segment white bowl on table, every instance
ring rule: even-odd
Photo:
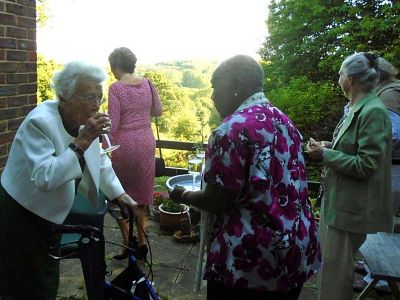
[[[184,175],[179,175],[171,177],[166,181],[166,185],[168,189],[168,190],[172,191],[176,185],[178,185],[182,186],[187,190],[192,191],[193,181],[193,176],[190,174],[182,174]],[[201,176],[197,175],[195,179],[195,184],[194,191],[196,191],[200,190],[201,184]]]

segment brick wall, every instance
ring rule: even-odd
[[[35,0],[16,0],[4,1],[0,0],[0,174],[4,167],[13,138],[18,127],[28,112],[36,106],[37,75],[36,64],[36,5]]]

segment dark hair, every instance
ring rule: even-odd
[[[373,68],[377,69],[378,64],[377,61],[378,57],[379,59],[379,55],[378,55],[370,52],[366,52],[365,54],[364,52],[364,55],[367,59],[371,68],[373,67]]]
[[[133,73],[136,65],[137,59],[134,53],[129,49],[125,47],[121,47],[113,50],[113,51],[109,56],[108,58],[111,68],[115,69],[119,69],[124,72],[129,73]]]
[[[258,62],[250,56],[244,55],[236,55],[222,62],[217,68],[213,75],[213,78],[217,77],[222,76],[226,78],[240,78],[245,89],[252,92],[262,91],[264,79],[264,73],[262,68]]]

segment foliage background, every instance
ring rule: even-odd
[[[346,56],[359,51],[371,51],[377,53],[399,67],[400,63],[400,1],[374,0],[271,0],[268,17],[266,11],[266,25],[270,34],[266,39],[259,52],[265,75],[264,90],[270,101],[288,115],[296,124],[302,133],[305,141],[312,137],[321,140],[330,140],[334,128],[343,113],[343,106],[347,103],[337,83],[340,65]],[[159,120],[160,138],[167,140],[192,141],[198,143],[206,141],[212,129],[216,127],[220,121],[210,98],[211,94],[210,77],[218,62],[202,60],[171,61],[149,66],[140,66],[140,58],[136,73],[152,80],[160,95],[164,112]],[[48,60],[39,54],[38,59],[38,101],[55,98],[50,86],[52,73],[62,66],[58,62]],[[169,166],[177,166],[184,167],[185,153],[166,149],[163,153]],[[46,0],[38,0],[38,26],[45,26],[48,17],[46,13]],[[106,89],[114,79],[107,65],[108,78]],[[319,171],[310,167],[311,178],[317,179]]]
[[[178,61],[162,63],[154,65],[138,65],[135,73],[149,79],[153,82],[157,90],[161,100],[163,108],[163,115],[157,119],[161,140],[169,140],[186,141],[198,143],[203,143],[207,140],[211,130],[217,126],[220,122],[219,117],[212,103],[210,81],[211,75],[216,66],[217,61],[197,60],[192,60],[188,61]],[[42,55],[38,55],[37,66],[38,77],[37,81],[38,85],[37,95],[38,103],[50,99],[56,99],[55,95],[51,87],[52,79],[53,74],[62,68],[62,64],[47,59]],[[168,166],[186,167],[186,155],[183,151],[169,150],[163,149],[163,156]],[[104,67],[108,75],[108,78],[105,83],[105,88],[104,95],[107,100],[108,96],[108,88],[115,79],[112,74],[109,65]],[[153,120],[152,125],[156,137],[155,122]],[[103,105],[108,108],[108,101]]]
[[[290,116],[300,129],[305,141],[312,137],[318,140],[331,140],[331,135],[337,122],[343,114],[343,108],[347,101],[343,95],[337,81],[341,63],[347,56],[359,51],[376,53],[390,61],[395,66],[400,67],[400,1],[375,0],[272,0],[269,9],[269,15],[266,22],[270,33],[260,50],[265,77],[264,89],[269,99],[284,112]],[[310,179],[319,180],[319,167],[315,168],[309,165],[308,170]]]
[[[279,107],[293,119],[301,130],[305,138],[314,137],[321,139],[330,139],[335,125],[342,114],[343,108],[347,101],[343,96],[337,82],[341,62],[350,54],[361,51],[378,53],[396,66],[400,66],[400,2],[383,0],[272,0],[269,8],[270,12],[267,20],[267,24],[270,35],[265,41],[259,52],[263,61],[263,67],[266,75],[264,88],[271,101]]]

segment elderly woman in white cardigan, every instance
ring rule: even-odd
[[[48,256],[49,247],[59,244],[59,238],[51,233],[52,223],[63,223],[72,206],[77,189],[82,191],[95,206],[97,202],[99,189],[113,202],[119,205],[123,214],[137,215],[137,205],[124,191],[112,168],[109,158],[100,150],[98,137],[106,132],[110,125],[110,121],[107,115],[98,112],[103,96],[103,83],[106,78],[104,71],[98,67],[81,62],[71,62],[53,77],[54,88],[58,99],[53,101],[46,101],[29,113],[17,131],[6,165],[1,178],[0,199],[0,298],[9,299],[56,299],[59,276],[59,264]]]

